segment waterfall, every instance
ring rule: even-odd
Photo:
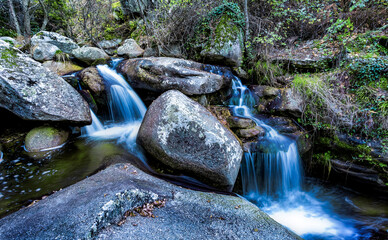
[[[108,94],[108,106],[110,115],[110,119],[107,119],[103,125],[96,115],[91,110],[92,120],[92,125],[84,127],[82,130],[85,135],[91,139],[117,139],[117,143],[124,143],[131,152],[143,160],[145,159],[141,149],[137,146],[136,141],[137,134],[146,111],[145,105],[136,93],[121,75],[117,73],[116,69],[121,59],[112,60],[111,68],[107,65],[98,65],[97,69],[100,75],[104,80]]]
[[[249,89],[243,85],[239,78],[217,67],[208,65],[204,70],[232,79],[232,88],[233,94],[228,103],[234,116],[251,119],[259,126],[265,130],[265,136],[259,137],[256,144],[251,145],[251,149],[245,153],[241,167],[241,176],[242,180],[243,196],[260,207],[274,219],[292,230],[306,239],[352,239],[356,234],[353,227],[346,226],[343,222],[347,222],[347,219],[341,219],[330,211],[330,207],[327,203],[317,200],[312,193],[303,191],[303,172],[296,142],[289,138],[280,134],[274,129],[253,115],[252,110],[255,105],[255,101]]]
[[[95,133],[103,130],[104,128],[103,124],[100,121],[93,111],[90,108],[90,111],[92,119],[92,124],[86,126],[81,129],[82,133],[82,135],[92,136]]]
[[[229,102],[233,115],[244,118],[248,118],[252,120],[259,126],[263,128],[266,132],[265,136],[259,139],[257,149],[252,149],[248,152],[244,154],[244,160],[241,171],[242,173],[243,189],[244,195],[253,200],[263,197],[272,197],[270,196],[285,197],[288,193],[301,190],[302,178],[303,174],[299,155],[295,141],[281,135],[274,129],[257,118],[252,115],[251,110],[254,105],[254,100],[249,89],[241,83],[240,79],[233,77],[232,87],[233,95]]]

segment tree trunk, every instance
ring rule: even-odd
[[[41,27],[41,31],[45,31],[45,29],[47,25],[49,20],[48,17],[48,12],[46,7],[42,0],[39,0],[39,2],[43,10],[44,14],[44,19]]]
[[[248,4],[248,0],[244,0],[244,6],[245,22],[245,46],[249,39],[249,21]]]
[[[30,0],[23,0],[22,3],[22,7],[24,18],[23,22],[24,28],[24,36],[26,37],[30,37],[31,35],[31,21],[29,9],[30,5]]]
[[[15,28],[16,31],[18,36],[22,35],[22,32],[21,32],[19,23],[17,18],[16,15],[14,8],[13,2],[12,0],[8,0],[9,4],[10,17],[10,21]]]

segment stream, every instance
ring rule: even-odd
[[[255,116],[252,112],[254,101],[248,88],[236,77],[232,75],[232,84],[233,96],[228,103],[233,115],[251,119],[267,132],[250,151],[244,154],[241,170],[243,197],[255,204],[277,221],[290,229],[305,239],[388,239],[388,202],[362,195],[353,191],[315,179],[304,177],[301,161],[295,141],[282,135]],[[103,77],[108,90],[109,100],[109,119],[100,120],[92,111],[93,124],[82,128],[82,135],[59,149],[35,155],[28,154],[20,145],[20,158],[9,158],[0,151],[0,216],[5,216],[29,204],[34,200],[77,182],[93,174],[109,163],[105,160],[111,156],[123,154],[134,161],[139,162],[153,173],[143,149],[136,144],[136,137],[142,120],[146,112],[146,107],[133,89],[115,69],[121,60],[113,60],[111,64],[97,66],[99,73]],[[194,179],[184,176],[167,176],[163,176],[188,185],[207,187]],[[212,67],[209,71],[218,74],[223,74],[217,67]]]

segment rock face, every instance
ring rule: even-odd
[[[89,108],[87,104],[78,93],[78,92],[56,74],[46,69],[39,63],[30,58],[16,49],[11,47],[6,43],[0,40],[0,107],[5,108],[20,117],[27,120],[52,121],[65,121],[80,124],[90,124],[91,118]]]
[[[49,61],[45,61],[43,64],[43,66],[56,73],[60,76],[68,73],[75,72],[82,70],[82,67],[79,66],[74,64],[74,63],[68,61],[64,62]]]
[[[149,58],[131,59],[124,61],[119,67],[119,71],[125,75],[131,84],[131,87],[145,89],[158,92],[162,92],[173,89],[174,90],[178,90],[188,95],[197,95],[211,93],[218,91],[224,86],[230,84],[230,81],[219,75],[203,71],[205,65],[195,62],[181,59],[160,57],[158,58]]]
[[[25,146],[28,152],[38,152],[44,150],[54,148],[63,145],[68,139],[69,135],[69,131],[63,129],[59,129],[52,127],[44,126],[32,129],[27,135],[25,141]]]
[[[225,239],[268,239],[279,240],[300,239],[299,237],[276,222],[254,205],[243,199],[237,197],[189,190],[174,185],[146,174],[129,164],[116,164],[74,185],[59,191],[29,207],[23,209],[4,218],[0,219],[0,234],[3,239],[107,239],[111,240],[126,239],[194,239]],[[142,210],[147,203],[154,208],[152,213],[155,217],[144,217],[133,210],[138,207]],[[136,215],[127,216],[132,210]]]
[[[71,39],[54,32],[42,31],[40,32],[39,32],[31,38],[31,45],[34,46],[39,44],[40,43],[48,43],[52,44],[56,46],[62,51],[68,54],[71,54],[73,50],[79,48],[79,46],[72,40]]]
[[[326,50],[331,52],[331,54],[323,54],[324,52],[315,45],[313,41],[308,41],[300,43],[296,46],[288,49],[280,49],[268,54],[267,58],[268,58],[270,62],[283,66],[283,68],[292,71],[316,72],[319,70],[326,69],[332,67],[337,59],[340,53],[340,48],[336,47],[331,48]]]
[[[94,47],[81,47],[83,48],[78,48],[72,51],[72,53],[74,57],[83,62],[90,65],[94,65],[102,63],[109,59],[109,56],[102,50],[98,48]]]
[[[223,14],[223,15],[217,24],[212,29],[212,36],[211,40],[203,44],[200,54],[204,60],[210,63],[216,63],[229,66],[236,67],[240,66],[242,62],[243,56],[243,33],[241,28],[239,28],[227,14]]]
[[[142,14],[147,12],[144,10],[148,10],[154,8],[157,4],[158,1],[156,0],[120,0],[124,13],[125,14],[131,17],[141,16]]]
[[[125,56],[129,58],[135,58],[140,57],[143,55],[144,51],[136,42],[136,41],[132,39],[128,39],[126,40],[125,40],[122,46],[117,49],[117,54],[121,56]]]
[[[146,114],[138,134],[138,142],[155,158],[174,169],[186,172],[191,175],[195,176],[204,182],[219,189],[232,190],[235,181],[238,173],[242,156],[242,150],[239,142],[233,134],[227,129],[206,109],[180,92],[172,90],[163,94],[151,104]]]
[[[305,103],[301,95],[295,90],[291,88],[278,89],[273,87],[260,85],[261,86],[253,85],[249,86],[249,87],[258,106],[258,111],[261,112],[274,114],[286,116],[292,116],[297,118],[301,116],[302,114]]]
[[[34,46],[31,51],[33,59],[34,59],[38,61],[44,61],[53,60],[57,52],[61,51],[58,47],[52,44],[46,42],[42,42]]]

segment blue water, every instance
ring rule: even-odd
[[[305,239],[369,239],[370,232],[377,229],[365,227],[365,223],[352,218],[350,214],[336,214],[342,209],[333,207],[330,202],[331,198],[324,200],[318,199],[319,193],[327,191],[318,184],[313,185],[305,183],[301,160],[295,141],[278,133],[277,131],[254,116],[252,112],[255,102],[249,89],[243,85],[240,79],[230,73],[227,77],[232,78],[232,85],[233,95],[228,102],[234,116],[251,119],[266,132],[264,137],[259,137],[257,144],[253,144],[250,150],[244,153],[244,157],[241,169],[242,184],[244,197],[257,205],[274,219],[290,229]],[[224,75],[218,68],[209,66],[209,71],[217,74]],[[346,213],[351,212],[351,206],[345,202],[345,195],[342,205],[349,209]],[[387,219],[383,217],[383,222],[387,224]]]

